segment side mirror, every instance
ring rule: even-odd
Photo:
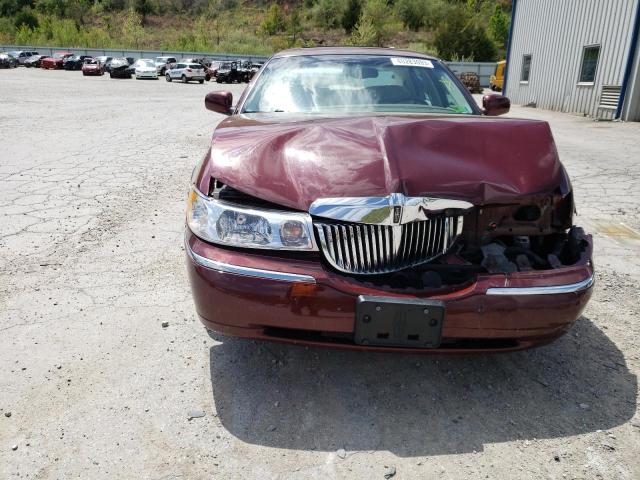
[[[497,116],[505,114],[509,112],[510,108],[510,101],[507,97],[497,94],[492,95],[487,95],[483,96],[483,104],[484,114],[488,116]]]
[[[226,115],[230,115],[232,106],[233,96],[231,92],[221,91],[215,91],[207,94],[205,98],[205,107],[209,110]]]

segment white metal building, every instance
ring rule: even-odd
[[[516,104],[533,104],[540,108],[583,114],[598,118],[640,121],[640,0],[513,0],[512,21],[507,57],[507,69],[504,92]]]

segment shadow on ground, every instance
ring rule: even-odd
[[[344,448],[348,450],[385,450],[404,457],[462,452],[481,451],[486,444],[516,440],[562,437],[612,428],[625,422],[635,414],[637,378],[627,370],[622,353],[591,321],[582,317],[569,334],[549,346],[521,353],[483,356],[433,356],[381,354],[337,351],[254,342],[221,337],[222,343],[211,348],[211,375],[215,407],[222,425],[232,434],[247,443],[280,448],[329,451]]]

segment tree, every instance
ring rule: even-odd
[[[261,24],[261,30],[265,33],[269,35],[274,35],[277,33],[284,31],[286,27],[286,22],[277,3],[273,3],[270,7],[265,18]]]
[[[139,48],[144,35],[144,30],[141,23],[141,16],[132,9],[130,9],[127,13],[123,22],[122,29],[122,38],[127,46],[132,46],[135,48]]]
[[[501,48],[505,47],[508,39],[509,29],[509,20],[506,14],[502,10],[501,5],[496,4],[492,15],[489,21],[489,31],[494,39]]]
[[[442,57],[446,59],[450,59],[455,56],[460,57],[474,58],[475,61],[494,61],[496,58],[496,49],[494,44],[482,26],[474,23],[473,19],[463,9],[457,8],[454,13],[438,28],[435,39],[435,46]]]
[[[147,0],[135,0],[134,8],[135,12],[139,14],[141,19],[141,25],[144,26],[146,22],[146,18],[149,14],[153,13],[153,5]]]
[[[295,46],[298,39],[302,32],[301,21],[299,11],[298,9],[293,9],[290,14],[287,23],[287,32],[289,35],[289,46],[291,47]]]
[[[396,12],[406,27],[414,31],[418,31],[423,26],[427,12],[427,3],[423,0],[397,0],[395,3]]]
[[[393,13],[388,6],[385,0],[367,0],[363,6],[359,21],[356,27],[356,32],[355,36],[361,39],[357,40],[361,46],[366,32],[366,37],[374,36],[368,45],[375,46],[384,46],[386,42],[400,30],[400,25]]]
[[[326,30],[336,28],[340,26],[342,3],[338,0],[319,0],[312,8],[312,15],[316,25]]]
[[[359,21],[362,9],[362,0],[348,0],[341,18],[341,24],[346,33],[352,33],[358,22]]]
[[[14,22],[15,26],[19,29],[25,27],[31,30],[35,30],[38,26],[38,20],[31,8],[25,8],[16,15]]]

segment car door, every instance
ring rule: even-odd
[[[169,70],[172,77],[173,78],[180,78],[182,73],[182,69],[184,68],[184,65],[180,64],[176,64],[173,69]]]

